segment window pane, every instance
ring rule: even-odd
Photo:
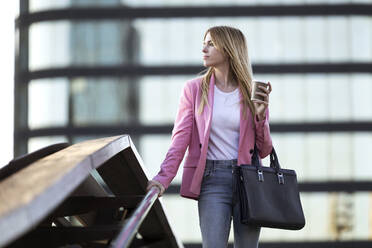
[[[66,8],[70,6],[70,0],[60,0],[56,1],[40,0],[29,0],[29,6],[30,12],[41,11],[45,10],[52,9]]]
[[[56,1],[42,0],[29,0],[30,10],[30,12],[41,11],[51,9],[56,9],[74,7],[96,6],[103,6],[101,7],[109,6],[113,6],[120,5],[120,0],[60,0]]]
[[[72,97],[72,119],[73,124],[78,126],[93,125],[109,125],[121,123],[136,123],[138,120],[138,106],[137,102],[139,97],[137,83],[135,79],[97,78],[75,78],[71,80],[72,86],[71,99]]]
[[[173,123],[175,118],[183,86],[185,85],[186,81],[192,78],[189,76],[150,76],[148,77],[144,77],[140,79],[140,87],[139,91],[141,96],[140,99],[140,117],[141,123],[149,125],[154,124],[166,124]]]
[[[202,65],[202,40],[205,31],[212,25],[223,25],[227,23],[241,29],[247,38],[248,51],[252,64],[263,63],[332,63],[350,61],[367,62],[372,60],[372,35],[371,31],[372,21],[371,17],[343,17],[262,17],[254,18],[239,17],[235,18],[194,18],[160,19],[156,18],[138,19],[132,22],[111,20],[102,20],[93,22],[83,21],[60,21],[32,24],[30,28],[30,70],[71,65],[114,65],[127,64],[152,65]]]
[[[255,77],[266,81],[270,81],[273,87],[273,91],[270,95],[270,118],[271,122],[307,122],[330,121],[349,121],[353,120],[366,121],[371,121],[372,117],[372,85],[372,76],[369,74],[328,74],[284,74],[280,75],[272,74],[256,74]]]
[[[98,21],[76,21],[72,22],[68,21],[64,21],[44,22],[32,24],[30,28],[30,69],[35,70],[53,67],[62,67],[74,65],[118,65],[123,63],[130,64],[134,63],[138,55],[137,46],[138,42],[136,32],[131,26],[129,22],[112,20],[102,20]]]
[[[370,61],[372,57],[371,31],[372,17],[360,17],[354,21],[353,17],[321,17],[263,17],[251,18],[247,17],[225,18],[195,18],[189,19],[179,18],[170,20],[166,19],[138,19],[133,22],[139,33],[140,39],[140,63],[145,65],[162,64],[202,64],[201,54],[203,34],[210,26],[228,24],[242,30],[247,39],[249,55],[253,64],[260,63],[280,63],[284,62],[291,63],[328,63],[343,62],[352,60],[359,61]],[[363,32],[363,36],[356,34],[357,30]],[[352,28],[360,24],[356,30]]]
[[[31,129],[56,126],[63,126],[67,125],[68,121],[68,96],[69,90],[68,81],[63,78],[58,78],[56,79],[43,79],[31,81],[29,85],[29,98],[28,105],[29,117],[28,115],[29,126]]]
[[[372,17],[362,18],[364,17],[353,17],[350,21],[350,27],[351,37],[350,37],[352,60],[355,61],[361,61],[370,62],[372,54],[372,45],[371,47],[372,39]],[[372,1],[368,2],[371,3]]]
[[[30,70],[40,69],[44,67],[48,68],[51,67],[62,67],[67,66],[71,63],[70,36],[70,22],[66,21],[55,21],[57,22],[45,23],[37,23],[31,25],[29,31],[30,35],[29,42],[29,64]]]

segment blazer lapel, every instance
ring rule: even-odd
[[[253,135],[255,136],[254,128],[253,130],[247,130],[253,125],[253,121],[252,114],[249,108],[247,107],[246,115],[246,119],[244,119],[244,110],[243,103],[240,103],[240,125],[239,140],[238,159],[238,164],[241,164],[240,158],[243,157],[239,154],[242,152],[248,152],[241,149],[244,147],[244,142],[246,142],[246,138],[247,139],[250,132],[253,131]],[[240,91],[239,90],[240,102],[243,98],[243,97]],[[248,124],[252,123],[251,124],[251,125]]]
[[[246,113],[248,118],[246,119],[244,119],[244,109],[242,101],[243,97],[240,90],[239,89],[240,107],[240,122],[239,139],[239,148],[242,147],[243,140],[247,130],[249,118],[249,113]],[[238,158],[240,157],[238,151]],[[240,149],[237,150],[240,151]]]
[[[205,107],[204,116],[205,124],[205,128],[203,134],[204,134],[204,138],[209,138],[209,137],[208,133],[210,129],[213,111],[214,95],[214,83],[215,85],[214,73],[212,73],[209,86],[208,97],[208,101],[209,107],[207,104]]]
[[[208,146],[209,136],[212,117],[213,110],[214,90],[214,75],[213,72],[210,81],[208,96],[208,105],[205,105],[204,108],[202,116],[201,121],[204,125],[204,129],[202,133],[203,135],[204,136],[200,137],[202,142],[203,146],[202,145],[201,155],[199,159],[199,163],[194,174],[190,187],[190,191],[193,193],[198,195],[200,192],[200,188],[203,175],[205,167],[205,164]]]

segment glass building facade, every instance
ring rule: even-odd
[[[16,53],[15,138],[15,156],[56,142],[67,141],[73,143],[92,138],[130,133],[151,177],[156,174],[170,144],[171,126],[174,120],[182,87],[187,80],[193,78],[202,68],[201,52],[203,35],[208,26],[228,25],[240,28],[247,37],[249,56],[254,67],[254,77],[272,82],[273,88],[270,101],[270,119],[273,141],[282,165],[297,170],[299,182],[371,182],[372,166],[369,157],[372,145],[372,108],[372,14],[353,14],[353,5],[365,4],[371,8],[372,1],[307,1],[303,0],[227,1],[166,1],[74,0],[52,1],[30,0],[21,2],[21,15],[31,15],[52,10],[83,9],[92,14],[97,13],[97,18],[68,17],[26,22],[19,19],[17,30],[18,47]],[[303,230],[294,232],[264,228],[261,235],[262,242],[294,241],[372,240],[372,196],[368,190],[350,193],[319,191],[301,193],[307,224]],[[197,202],[180,197],[177,193],[168,193],[162,200],[176,233],[184,243],[201,243],[197,212]],[[175,17],[171,14],[126,18],[100,17],[100,10],[130,9],[139,9],[148,7],[157,8],[184,8],[185,17]],[[261,14],[213,16],[193,15],[190,7],[223,8],[232,13],[231,7],[242,5],[253,8],[257,7]],[[303,14],[312,5],[317,4],[321,13],[326,6],[336,5],[345,7],[340,14]],[[177,187],[181,182],[182,164],[172,185]],[[291,12],[280,13],[275,9],[284,10],[286,6],[299,7]],[[133,65],[136,73],[125,73]],[[230,243],[234,239],[231,230]]]

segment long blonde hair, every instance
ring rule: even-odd
[[[255,116],[255,109],[252,101],[251,100],[251,91],[253,75],[252,67],[248,55],[248,51],[245,38],[242,32],[238,29],[227,26],[214,26],[207,30],[204,35],[204,40],[209,31],[213,43],[217,50],[221,52],[224,55],[228,57],[230,70],[229,74],[232,80],[236,81],[243,97],[241,103],[243,103],[244,109],[244,118],[246,118],[247,107],[250,109],[253,117]],[[201,103],[197,113],[202,114],[205,105],[208,104],[208,98],[209,84],[211,76],[214,71],[214,67],[210,67],[200,73],[198,73],[203,75],[201,86],[202,95],[201,96]]]

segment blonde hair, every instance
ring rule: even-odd
[[[246,44],[246,40],[242,32],[238,29],[227,26],[214,26],[207,30],[204,35],[204,41],[207,34],[210,33],[211,39],[216,49],[224,55],[228,57],[230,70],[229,74],[231,79],[237,82],[243,97],[241,103],[243,103],[244,109],[244,118],[246,118],[247,107],[250,109],[253,117],[255,116],[255,109],[252,101],[251,100],[251,91],[253,75],[252,67],[248,55],[248,50]],[[208,97],[209,85],[211,76],[214,71],[214,67],[210,67],[198,74],[203,76],[201,86],[201,103],[197,113],[202,114],[205,105],[208,104]]]

